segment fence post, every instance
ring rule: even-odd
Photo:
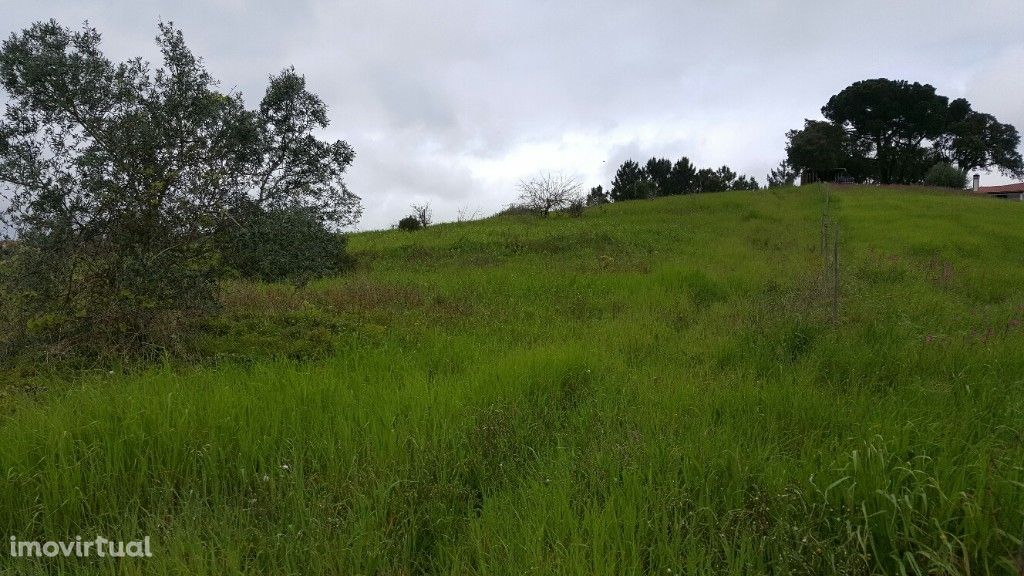
[[[840,227],[837,225],[834,230],[833,253],[833,289],[832,316],[833,324],[838,324],[838,314],[840,290]]]

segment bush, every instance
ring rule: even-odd
[[[419,230],[423,228],[421,221],[415,216],[408,216],[400,219],[397,225],[398,229],[410,232]]]
[[[342,234],[328,229],[312,211],[300,208],[285,208],[265,211],[249,204],[244,210],[234,212],[235,217],[217,234],[217,243],[222,265],[237,276],[265,281],[289,281],[303,283],[313,278],[333,275],[352,268],[353,261],[346,251],[347,238]]]
[[[585,211],[586,205],[585,201],[581,198],[575,198],[570,201],[564,212],[571,217],[576,218],[582,217]]]
[[[14,246],[0,241],[0,331],[0,359],[5,359],[11,355],[11,349],[15,342],[15,334],[12,330],[17,324],[19,303],[16,299],[16,295],[11,289],[13,285],[11,277],[13,273],[13,260]]]
[[[21,238],[10,256],[0,264],[0,297],[5,301],[1,312],[0,353],[5,357],[19,353],[50,361],[69,361],[157,356],[164,351],[176,349],[190,333],[192,323],[215,310],[217,281],[216,258],[209,241],[178,245],[168,244],[150,260],[124,258],[130,249],[117,238],[96,238],[72,244],[56,233],[51,237],[32,233]]]
[[[495,214],[496,217],[505,216],[528,216],[537,214],[535,209],[527,205],[516,203],[511,203],[505,208]]]
[[[967,173],[947,163],[940,162],[932,166],[925,175],[924,183],[930,186],[964,189],[967,185]]]

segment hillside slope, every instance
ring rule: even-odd
[[[1024,493],[1024,205],[926,191],[811,187],[800,189],[678,197],[594,208],[579,219],[512,217],[437,226],[415,234],[396,231],[359,234],[350,243],[365,265],[356,273],[303,288],[238,284],[228,287],[222,337],[206,344],[227,359],[213,368],[162,367],[139,374],[109,374],[36,392],[9,391],[0,433],[0,531],[27,540],[152,537],[154,557],[146,560],[0,558],[3,573],[85,572],[116,573],[490,574],[853,573],[1015,573],[1021,561]],[[824,211],[840,229],[838,290],[821,248]]]

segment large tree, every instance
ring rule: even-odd
[[[936,143],[936,148],[942,157],[953,162],[963,171],[995,169],[1008,176],[1024,178],[1024,161],[1018,148],[1020,144],[1020,135],[1012,125],[1000,123],[991,115],[968,110],[967,112],[950,123],[946,133]]]
[[[792,130],[787,133],[787,162],[793,169],[803,172],[805,181],[812,181],[820,179],[831,180],[839,171],[844,171],[859,181],[869,178],[873,169],[871,161],[864,156],[864,151],[843,127],[826,121],[806,120],[803,130]]]
[[[729,190],[736,179],[737,175],[727,166],[723,166],[715,170],[707,168],[699,170],[696,174],[695,179],[695,191],[699,193],[716,192]]]
[[[358,200],[345,189],[341,177],[353,154],[345,142],[325,143],[311,135],[326,124],[325,107],[290,69],[273,79],[259,110],[247,111],[239,93],[223,93],[173,25],[160,23],[157,39],[163,63],[156,68],[138,58],[115,64],[102,53],[99,32],[87,26],[77,32],[50,20],[13,35],[0,47],[0,84],[10,97],[0,128],[0,191],[9,202],[2,219],[18,234],[18,252],[4,279],[24,314],[8,330],[23,334],[41,326],[65,347],[111,339],[122,345],[146,344],[156,325],[170,317],[184,318],[182,310],[211,307],[220,270],[214,231],[240,217],[283,208],[300,209],[322,223],[348,224],[358,215]],[[256,209],[238,210],[242,204]]]
[[[591,188],[585,200],[587,206],[596,206],[606,204],[610,202],[608,194],[604,191],[603,186],[599,185]]]
[[[612,200],[619,201],[648,198],[654,195],[655,190],[644,168],[635,161],[627,159],[617,170],[609,194]]]
[[[788,159],[793,167],[823,178],[842,170],[857,180],[871,180],[883,183],[920,183],[926,172],[938,162],[955,163],[960,170],[996,169],[1006,174],[1024,177],[1024,163],[1018,150],[1020,138],[1014,126],[999,123],[993,116],[974,111],[965,99],[951,100],[938,94],[932,85],[880,78],[856,82],[832,97],[822,109],[826,122],[808,121],[803,130],[789,132]]]
[[[647,162],[645,166],[645,173],[650,181],[653,185],[657,196],[665,196],[670,194],[668,183],[672,167],[672,162],[665,158],[660,158],[652,157]]]
[[[697,171],[695,167],[687,157],[682,157],[672,165],[667,184],[666,195],[675,195],[688,194],[694,192],[694,181]]]
[[[329,126],[327,107],[319,97],[306,89],[305,79],[290,67],[272,78],[255,116],[260,137],[252,178],[253,198],[261,208],[268,210],[290,207],[301,207],[311,209],[328,223],[335,226],[347,226],[355,223],[361,213],[359,199],[348,191],[342,176],[354,158],[354,150],[342,140],[331,142],[321,140],[313,133]]]
[[[759,190],[760,186],[755,177],[748,177],[745,175],[741,175],[732,181],[729,187],[730,190]]]
[[[872,145],[878,178],[881,183],[909,183],[919,179],[921,167],[919,166],[921,145],[926,140],[936,140],[943,134],[949,110],[948,98],[936,94],[935,88],[931,85],[884,79],[874,79],[857,82],[832,97],[822,109],[822,114],[837,126],[850,130],[852,137]]]

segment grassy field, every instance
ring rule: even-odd
[[[225,312],[196,347],[221,361],[190,367],[174,363],[140,372],[91,374],[71,381],[27,375],[0,388],[0,536],[31,540],[152,537],[152,559],[21,559],[0,550],[0,573],[249,574],[1017,574],[1024,557],[1024,205],[929,191],[810,187],[767,192],[706,194],[592,208],[581,219],[512,217],[437,226],[417,234],[394,231],[355,235],[351,245],[364,264],[355,274],[296,288],[239,284],[225,288]],[[841,226],[839,315],[832,317],[833,290],[824,272],[820,224],[824,210]]]

